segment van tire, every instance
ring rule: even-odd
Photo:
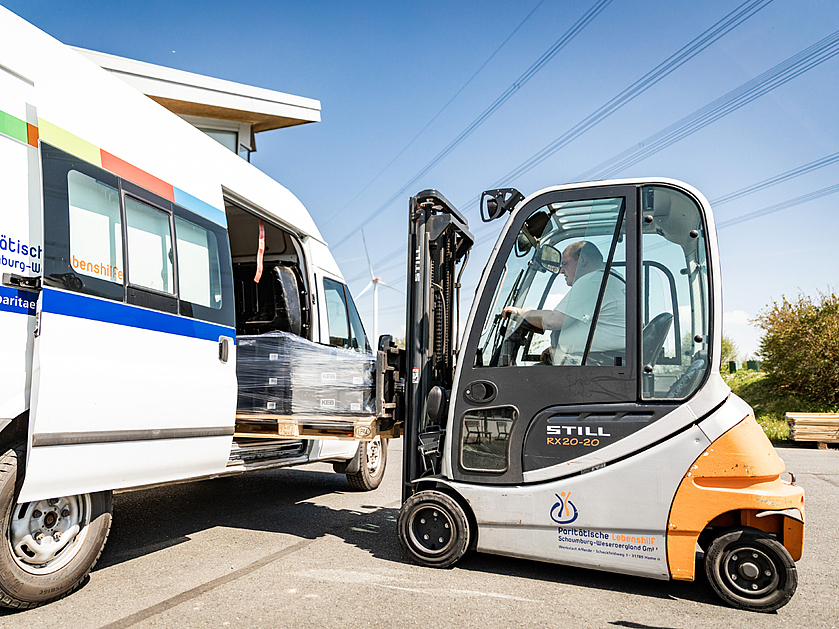
[[[19,609],[33,608],[64,597],[79,587],[89,574],[102,552],[110,530],[112,507],[112,493],[107,491],[22,504],[16,504],[22,484],[26,446],[22,441],[7,447],[0,457],[0,522],[3,538],[0,548],[0,606]],[[38,552],[52,551],[53,545],[60,542],[63,532],[64,542],[55,553],[54,557],[41,564],[30,563],[13,550],[13,544],[22,550],[23,556],[37,557]],[[38,542],[45,539],[51,540],[42,547]],[[43,531],[52,532],[43,536]]]
[[[382,482],[385,472],[387,460],[387,440],[376,436],[372,441],[360,442],[358,451],[356,455],[359,459],[359,467],[356,473],[345,475],[351,487],[358,491],[370,491],[376,489]]]

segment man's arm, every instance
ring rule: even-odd
[[[518,315],[528,323],[542,330],[556,330],[561,329],[565,318],[564,313],[553,310],[537,310],[533,309],[529,310],[516,307],[508,306],[502,310],[502,317],[506,318],[511,314]]]

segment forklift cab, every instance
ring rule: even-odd
[[[786,604],[796,587],[795,565],[803,546],[803,490],[780,477],[785,468],[745,403],[732,394],[719,375],[721,306],[716,237],[710,207],[698,191],[672,179],[579,183],[547,189],[525,198],[512,188],[485,192],[481,203],[484,221],[510,214],[482,275],[460,347],[457,340],[456,291],[473,239],[464,218],[436,190],[424,190],[410,201],[409,287],[404,365],[404,420],[403,503],[398,520],[399,541],[412,559],[423,566],[453,566],[468,549],[664,579],[694,580],[697,544],[706,551],[705,571],[716,592],[732,606],[769,612]]]
[[[452,455],[449,464],[453,478],[491,483],[523,483],[526,474],[597,453],[600,463],[609,458],[602,451],[663,417],[697,389],[708,372],[710,283],[704,225],[698,203],[684,192],[666,186],[625,186],[549,192],[529,200],[511,217],[500,247],[481,287],[463,355],[463,367],[453,396]],[[476,427],[484,431],[484,436],[473,434]]]

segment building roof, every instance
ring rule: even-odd
[[[73,49],[113,74],[176,114],[242,122],[250,124],[254,133],[320,121],[320,101],[184,71],[81,48]]]

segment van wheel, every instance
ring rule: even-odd
[[[470,528],[466,514],[456,500],[441,492],[432,490],[425,490],[410,496],[401,507],[397,520],[399,542],[414,562],[427,567],[447,568],[452,566],[462,558],[469,546]]]
[[[16,499],[19,490],[18,475],[22,475],[23,463],[26,449],[24,443],[16,443],[0,456],[0,510],[3,533],[7,541],[0,544],[0,606],[25,609],[35,607],[59,599],[76,589],[88,575],[101,554],[111,526],[112,496],[110,491],[41,500],[34,502],[18,504]]]
[[[797,588],[797,571],[793,560],[781,543],[756,529],[743,528],[730,531],[718,537],[711,543],[705,558],[705,572],[712,587],[721,598],[732,606],[755,612],[772,612],[785,605],[791,598]]]
[[[370,441],[360,443],[357,455],[360,459],[359,470],[355,474],[346,474],[349,484],[355,489],[361,491],[368,491],[376,489],[382,482],[385,471],[387,459],[387,440],[377,437]]]

